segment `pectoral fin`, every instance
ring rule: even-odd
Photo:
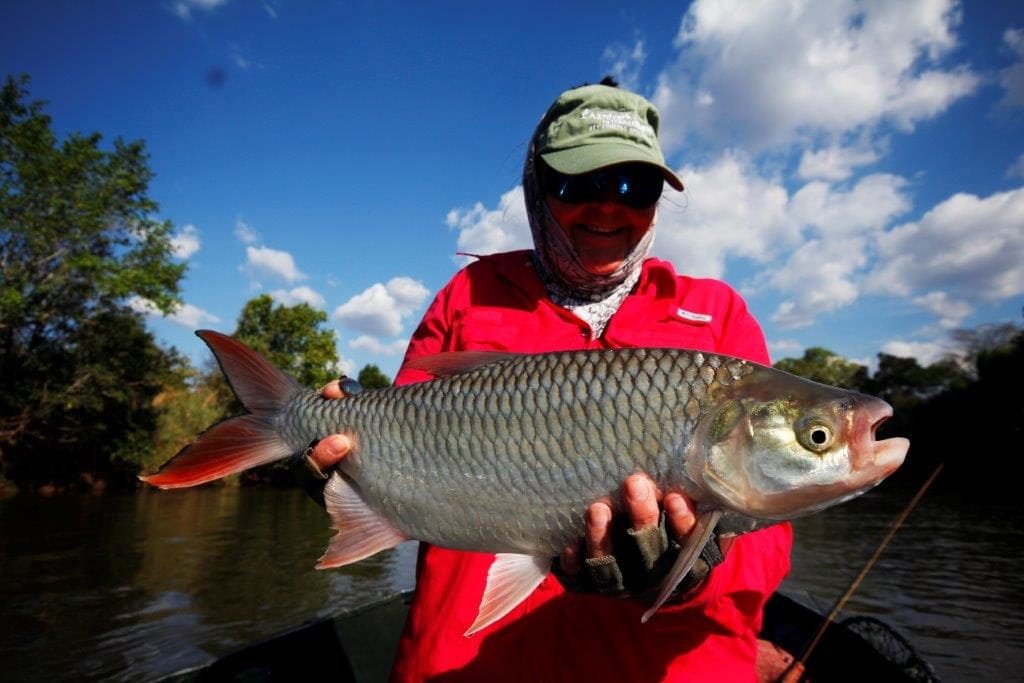
[[[688,538],[686,544],[681,550],[669,574],[665,579],[655,603],[641,618],[641,622],[645,623],[667,599],[691,569],[722,515],[722,511],[715,510],[710,512],[702,514],[697,517],[695,528]]]
[[[498,554],[488,573],[486,585],[476,619],[464,635],[469,636],[502,618],[527,597],[544,579],[550,571],[552,558],[509,553]]]
[[[320,569],[342,566],[361,560],[383,550],[391,548],[409,539],[386,519],[368,506],[353,483],[339,472],[335,472],[326,486],[324,493],[326,507],[332,520],[332,526],[338,533],[330,539],[328,547],[316,566]]]

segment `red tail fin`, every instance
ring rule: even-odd
[[[209,345],[235,394],[252,415],[233,418],[220,423],[203,433],[196,442],[184,448],[153,475],[139,478],[148,483],[163,488],[176,488],[196,485],[292,455],[296,447],[285,442],[274,427],[273,417],[290,401],[304,390],[296,381],[273,366],[256,352],[229,336],[208,330],[200,330],[196,334]]]
[[[150,484],[162,488],[175,488],[193,486],[248,469],[291,455],[293,449],[281,440],[266,418],[249,415],[229,419],[216,425],[202,434],[196,442],[184,448],[161,468],[156,474],[139,478]]]

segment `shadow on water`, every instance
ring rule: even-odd
[[[326,514],[299,491],[206,488],[165,492],[145,490],[130,496],[19,498],[0,502],[0,680],[151,679],[205,662],[241,646],[333,612],[412,585],[416,551],[413,542],[350,567],[320,572],[313,569],[331,534]],[[966,502],[933,490],[913,512],[847,606],[842,617],[861,614],[879,617],[907,637],[945,680],[1008,680],[1024,669],[1024,575],[1019,566],[1024,549],[1024,506],[1003,501]],[[826,611],[861,569],[913,494],[883,487],[863,498],[797,521],[792,573],[782,588],[808,597]]]
[[[56,499],[17,499],[0,503],[0,555],[4,580],[0,586],[0,631],[9,635],[0,641],[0,679],[79,678],[130,679],[151,678],[201,663],[234,648],[310,619],[412,585],[416,547],[410,543],[350,567],[322,572],[312,569],[331,534],[325,512],[297,491],[208,489],[169,492],[142,491],[133,496],[71,497]]]

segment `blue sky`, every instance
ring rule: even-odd
[[[191,331],[204,326],[231,333],[244,302],[263,291],[286,303],[308,302],[328,312],[345,371],[373,362],[393,376],[408,337],[432,296],[465,261],[457,252],[484,253],[529,246],[519,175],[525,146],[540,115],[561,90],[610,74],[660,105],[666,157],[687,184],[685,193],[666,192],[660,206],[654,252],[688,274],[723,278],[741,291],[765,329],[774,359],[800,355],[807,346],[825,346],[850,359],[871,364],[879,350],[931,362],[950,348],[950,329],[1020,320],[1024,296],[1024,6],[1016,2],[957,3],[948,0],[776,2],[613,3],[299,2],[284,0],[23,1],[5,2],[0,54],[4,74],[28,73],[32,97],[46,100],[58,133],[100,131],[106,138],[145,139],[155,175],[150,193],[175,228],[178,258],[188,261],[183,307],[172,317],[148,316],[157,338],[203,362],[208,355]]]

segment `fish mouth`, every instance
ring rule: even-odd
[[[871,454],[871,463],[865,463],[869,469],[877,471],[881,470],[881,478],[887,477],[900,467],[904,461],[910,445],[909,439],[901,437],[892,437],[881,440],[876,439],[877,430],[893,415],[893,409],[889,404],[879,399],[873,399],[865,412],[865,419],[866,425],[865,435],[867,442],[865,452]]]

